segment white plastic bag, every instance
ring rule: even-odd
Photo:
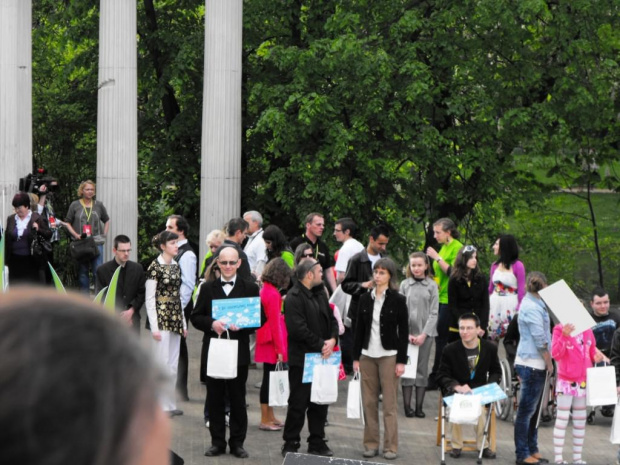
[[[323,363],[315,366],[313,376],[311,390],[311,402],[318,404],[329,404],[337,402],[338,392],[338,373],[339,367],[334,365]]]
[[[587,369],[586,398],[586,404],[589,406],[594,406],[613,405],[617,403],[616,377],[615,370],[615,366],[592,367]]]
[[[278,362],[274,371],[270,372],[269,387],[269,406],[274,407],[285,407],[288,405],[289,389],[288,371],[284,370],[281,362]]]
[[[419,349],[419,346],[411,344],[408,344],[407,349],[407,361],[405,365],[405,370],[402,378],[416,379]]]
[[[454,399],[450,409],[449,421],[452,423],[463,424],[477,424],[479,418],[482,413],[481,396],[470,394],[457,394],[454,395]]]
[[[362,424],[364,421],[361,388],[361,376],[360,371],[356,371],[348,386],[347,403],[347,418],[354,419],[362,419]]]
[[[238,340],[222,339],[220,334],[217,339],[212,338],[209,346],[207,362],[207,376],[219,379],[232,379],[237,377],[237,366]],[[228,331],[226,331],[227,337],[229,337]]]
[[[620,401],[616,406],[613,418],[610,437],[610,442],[613,444],[620,444]]]

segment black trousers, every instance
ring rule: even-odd
[[[288,408],[283,435],[283,439],[287,442],[300,442],[300,433],[304,426],[305,418],[307,412],[309,434],[308,442],[311,446],[324,444],[324,429],[328,411],[328,405],[321,405],[310,402],[312,383],[302,383],[303,367],[291,366],[289,369],[289,380],[290,392],[288,404]]]
[[[441,304],[440,302],[438,312],[438,318],[437,329],[438,335],[435,339],[435,348],[436,348],[434,361],[430,376],[435,378],[439,369],[442,353],[444,348],[448,343],[450,337],[450,333],[449,329],[451,316],[448,308],[448,304]]]
[[[248,422],[246,403],[246,385],[248,374],[248,365],[238,365],[237,370],[237,377],[233,379],[217,379],[207,376],[207,401],[209,413],[210,429],[212,446],[226,448],[225,402],[226,392],[230,397],[230,418],[229,422],[230,436],[228,443],[231,449],[235,447],[242,447],[246,438]]]

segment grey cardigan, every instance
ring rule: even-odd
[[[400,293],[406,297],[407,306],[409,315],[409,333],[416,335],[424,333],[429,337],[437,337],[438,301],[438,289],[437,285],[433,279],[428,277],[421,281],[417,281],[412,278],[408,278],[401,282],[400,289]]]

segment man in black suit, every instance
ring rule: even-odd
[[[501,378],[501,369],[496,345],[491,342],[479,338],[481,328],[478,316],[472,313],[465,313],[458,319],[460,340],[448,344],[443,351],[437,381],[445,397],[457,393],[464,394],[471,393],[473,389],[494,382],[498,383]],[[452,424],[452,435],[451,439],[452,447],[451,456],[455,458],[460,457],[463,443],[460,424]],[[485,409],[483,409],[476,430],[478,451],[483,447],[484,424],[485,420]],[[497,455],[489,447],[485,447],[482,456],[488,459],[493,459]]]
[[[290,452],[295,454],[300,447],[301,433],[304,426],[304,417],[307,413],[309,434],[308,443],[308,453],[316,455],[333,456],[332,452],[325,442],[324,428],[329,405],[321,405],[311,402],[311,383],[302,383],[305,353],[321,353],[324,359],[331,356],[338,339],[338,325],[328,302],[326,293],[322,284],[322,268],[319,261],[312,258],[301,260],[295,271],[297,282],[288,293],[284,305],[288,337],[289,377],[290,391],[287,414],[283,434],[284,444],[281,450],[283,456]]]
[[[114,255],[113,259],[98,267],[96,274],[96,294],[109,285],[116,270],[120,265],[121,269],[117,282],[116,301],[116,306],[120,311],[120,316],[127,324],[132,326],[135,331],[139,333],[140,329],[140,312],[145,300],[145,285],[146,279],[143,267],[139,264],[129,260],[131,249],[131,243],[129,238],[125,235],[119,235],[114,238],[112,251]]]
[[[191,316],[191,322],[198,329],[204,332],[203,349],[208,353],[211,338],[216,338],[228,328],[230,337],[238,341],[237,377],[232,379],[217,379],[207,376],[207,397],[212,445],[206,452],[205,456],[218,456],[226,452],[225,397],[227,393],[230,398],[230,437],[228,443],[231,453],[239,458],[246,458],[250,455],[242,448],[246,437],[248,423],[246,405],[246,384],[250,359],[249,336],[252,330],[240,329],[233,325],[228,326],[221,320],[215,320],[212,315],[212,300],[232,298],[259,297],[259,287],[253,282],[244,279],[236,273],[241,265],[238,249],[233,246],[223,246],[220,250],[217,262],[221,275],[219,279],[201,284],[195,307]]]

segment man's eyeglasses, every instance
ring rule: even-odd
[[[465,247],[464,245],[463,251],[467,253],[475,252],[478,250],[472,245],[466,245]]]
[[[343,232],[342,231],[342,229],[338,229],[334,228],[334,232],[339,233]]]
[[[218,260],[218,262],[220,265],[227,266],[233,266],[237,264],[238,262],[238,260],[230,261],[224,261]]]
[[[127,249],[123,250],[121,249],[117,249],[117,252],[120,253],[130,253],[132,249]]]

